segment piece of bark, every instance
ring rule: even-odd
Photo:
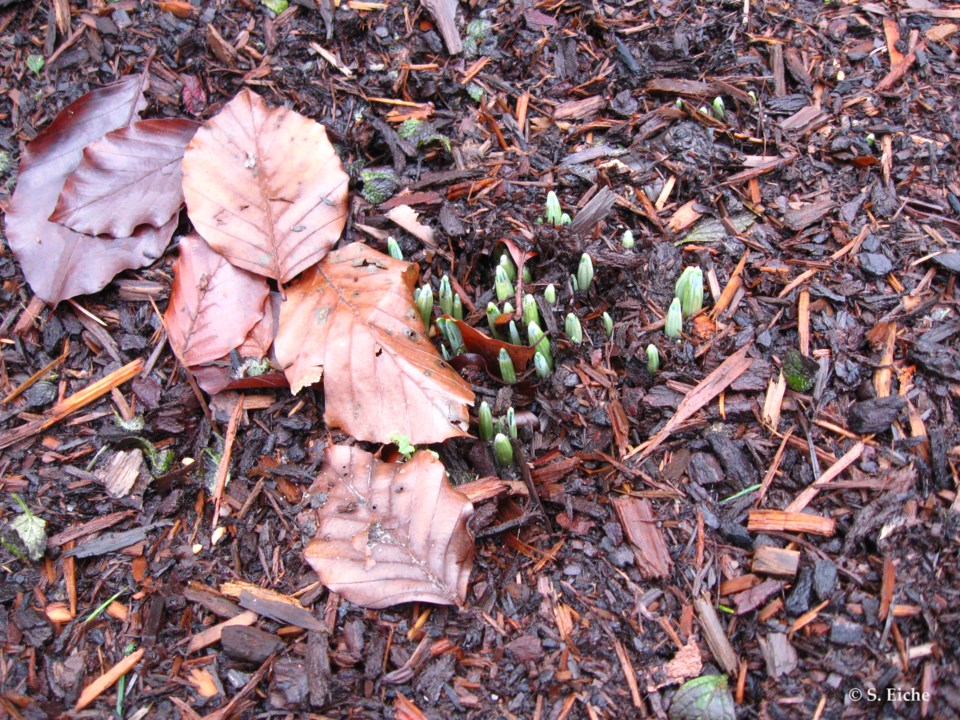
[[[309,630],[323,630],[325,626],[294,598],[244,582],[232,582],[221,585],[221,592],[227,595],[238,597],[240,606],[272,619],[276,621],[289,624]]]
[[[778,532],[809,533],[826,536],[832,536],[835,530],[835,519],[804,513],[798,513],[775,510],[750,510],[748,520],[748,530],[752,532]]]
[[[312,631],[308,633],[306,660],[307,679],[311,706],[317,708],[326,705],[330,696],[331,670],[329,656],[329,641],[327,631]]]
[[[755,551],[751,570],[755,573],[791,577],[795,575],[799,566],[800,552],[767,546],[762,546]]]
[[[669,552],[658,524],[652,505],[648,500],[625,495],[613,498],[612,502],[626,534],[632,545],[641,575],[647,579],[668,577],[672,564]]]
[[[585,234],[598,223],[605,219],[612,209],[617,199],[617,193],[606,187],[599,190],[576,215],[570,226],[570,231],[579,234]]]
[[[229,618],[235,617],[244,612],[237,605],[226,598],[216,593],[201,589],[192,587],[188,587],[183,590],[183,594],[186,599],[190,601],[201,605],[208,610],[220,617]]]
[[[187,655],[191,654],[220,641],[224,629],[231,626],[250,625],[257,621],[258,615],[251,611],[245,611],[238,615],[208,628],[192,636],[189,641],[186,650]]]
[[[797,667],[798,661],[797,653],[784,633],[772,633],[765,637],[761,635],[757,637],[767,666],[767,674],[773,678],[789,674]]]
[[[172,521],[167,520],[120,532],[106,534],[82,544],[64,553],[65,557],[85,558],[109,553],[124,549],[144,540],[148,532],[156,528],[171,525]]]
[[[79,712],[91,704],[104,692],[135,666],[142,658],[145,652],[144,648],[140,648],[117,663],[106,672],[84,688],[74,708],[74,712]]]
[[[878,398],[856,403],[848,410],[847,419],[849,429],[859,434],[870,434],[883,432],[889,429],[906,403],[904,398],[897,396]]]
[[[127,495],[136,483],[143,465],[143,453],[138,447],[128,451],[117,451],[98,475],[105,486],[108,494],[114,498],[122,498]]]
[[[757,585],[733,596],[733,601],[737,608],[736,614],[741,615],[751,611],[763,604],[771,595],[780,591],[783,586],[783,582],[769,579]]]
[[[80,525],[69,528],[48,539],[48,547],[52,548],[61,546],[66,543],[106,529],[135,514],[137,511],[126,510],[116,512],[105,516],[96,518]]]
[[[274,652],[280,650],[283,646],[282,640],[276,635],[249,626],[233,624],[223,627],[221,635],[221,644],[225,653],[232,658],[253,663],[262,663]]]
[[[736,677],[738,668],[738,659],[715,610],[712,604],[704,598],[698,598],[694,600],[694,605],[702,627],[704,636],[715,660],[730,676]]]
[[[821,219],[834,207],[835,203],[831,200],[823,200],[795,209],[791,209],[784,213],[783,220],[784,224],[792,230],[798,232]]]
[[[457,0],[422,0],[423,4],[435,19],[448,50],[451,55],[459,54],[462,50],[462,41],[456,23]]]

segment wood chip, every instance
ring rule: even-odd
[[[74,712],[78,712],[89,706],[104,692],[111,687],[140,661],[144,654],[145,650],[142,647],[117,663],[96,680],[84,688],[74,708]]]
[[[669,550],[657,522],[652,504],[646,499],[624,495],[612,498],[612,503],[628,538],[631,542],[641,575],[647,579],[668,577],[672,566]]]
[[[221,585],[221,590],[225,595],[237,597],[241,607],[248,609],[277,621],[297,626],[305,629],[318,631],[323,630],[325,626],[308,610],[301,605],[295,598],[245,582],[234,582]]]
[[[840,458],[817,480],[798,495],[796,499],[787,506],[786,511],[791,512],[800,512],[805,509],[821,490],[840,475],[846,468],[858,459],[865,449],[864,442],[858,442]]]
[[[706,641],[716,662],[731,676],[735,676],[737,672],[739,661],[727,637],[716,611],[712,604],[706,598],[696,598],[694,603]]]
[[[258,615],[252,611],[244,611],[234,617],[212,626],[202,631],[191,636],[186,649],[186,654],[191,654],[216,643],[220,641],[223,629],[227,627],[240,625],[247,626],[254,624],[258,620]]]
[[[776,510],[750,510],[748,520],[748,530],[752,532],[782,532],[805,533],[827,536],[832,536],[835,530],[835,519],[824,517],[811,514]]]
[[[767,546],[763,546],[755,550],[751,571],[758,574],[773,575],[791,577],[795,576],[799,565],[800,555],[799,551],[785,549]]]

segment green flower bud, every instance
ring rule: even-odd
[[[647,368],[650,373],[654,374],[658,371],[660,364],[660,355],[656,346],[649,343],[646,349],[647,361]]]
[[[492,412],[490,406],[486,401],[482,401],[478,410],[478,434],[480,440],[488,441],[493,438],[493,425]]]
[[[513,439],[518,439],[518,429],[516,421],[514,408],[512,406],[507,410],[506,417],[506,423],[509,435]]]
[[[504,303],[503,310],[503,314],[510,316],[514,315],[515,309],[511,302],[508,301]]]
[[[570,225],[572,222],[571,216],[565,212],[561,214],[560,219],[559,225],[562,226]]]
[[[501,349],[498,356],[498,360],[501,377],[505,383],[512,384],[516,382],[516,371],[512,360],[506,349]]]
[[[459,293],[454,295],[453,306],[453,317],[458,320],[463,320],[463,310],[462,301]]]
[[[528,284],[533,282],[533,278],[532,273],[528,264],[523,265],[522,278],[524,283]]]
[[[390,235],[387,239],[387,250],[389,255],[396,260],[403,260],[402,252],[395,238]]]
[[[514,456],[512,444],[505,434],[498,433],[494,439],[493,443],[494,455],[498,464],[505,467],[512,465]]]
[[[719,120],[723,120],[725,116],[725,108],[723,99],[718,95],[714,100],[712,105],[714,117]]]
[[[462,334],[456,322],[445,318],[438,318],[437,324],[450,346],[451,350],[454,355],[458,354],[461,350],[463,346]]]
[[[556,287],[551,283],[546,287],[544,294],[546,300],[550,305],[556,304],[557,300]]]
[[[514,287],[502,265],[498,265],[495,272],[495,291],[499,302],[501,302],[514,295]]]
[[[500,312],[495,303],[489,302],[485,312],[490,330],[492,336],[496,337],[496,320],[500,317]]]
[[[552,357],[552,353],[549,339],[542,330],[537,323],[531,322],[527,327],[528,344],[536,349],[534,350],[542,355],[547,362],[548,367],[552,369],[553,362]]]
[[[569,313],[566,317],[565,324],[565,333],[569,339],[575,343],[580,344],[582,341],[582,327],[580,321],[573,313]]]
[[[577,278],[575,275],[571,275],[570,278],[572,290],[575,293],[579,291],[579,288]]]
[[[629,250],[635,248],[635,240],[632,231],[628,229],[623,234],[621,238],[621,243],[624,249],[628,249]]]
[[[452,316],[453,312],[453,294],[448,275],[445,275],[441,278],[439,290],[439,303],[442,314]]]
[[[670,338],[679,338],[681,335],[683,321],[681,303],[678,298],[674,298],[667,313],[664,329],[665,334]]]
[[[508,327],[508,336],[511,344],[518,345],[523,344],[519,334],[517,326],[514,320],[511,320]]]
[[[582,292],[587,292],[590,288],[594,275],[594,269],[592,260],[588,254],[584,253],[581,258],[576,275],[577,285],[577,289]]]
[[[421,288],[416,300],[416,303],[421,315],[425,327],[429,330],[433,307],[433,291],[429,285],[424,285]]]
[[[524,294],[522,304],[522,320],[525,325],[528,325],[532,322],[536,323],[539,322],[539,314],[536,299],[532,294]]]
[[[703,304],[704,291],[703,284],[703,275],[700,267],[695,267],[690,275],[679,296],[684,317],[690,317],[702,310]]]
[[[547,195],[546,204],[545,221],[549,224],[556,226],[561,224],[562,209],[558,197],[554,191],[549,191]]]
[[[608,338],[612,337],[614,325],[612,318],[607,311],[602,314],[602,320],[605,333]]]
[[[541,379],[546,379],[551,374],[551,369],[550,365],[542,353],[536,352],[534,356],[534,365],[537,376]]]
[[[503,267],[507,275],[511,282],[515,282],[517,278],[517,269],[510,257],[507,253],[502,253],[498,264]]]

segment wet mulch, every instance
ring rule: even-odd
[[[0,707],[11,717],[126,717],[537,718],[664,717],[679,682],[701,674],[727,673],[740,718],[960,717],[960,623],[958,454],[960,224],[958,10],[948,3],[722,3],[436,2],[457,12],[451,27],[413,2],[297,1],[278,16],[258,3],[0,1],[0,208],[7,209],[23,146],[73,98],[134,71],[150,73],[148,117],[210,117],[244,86],[325,124],[353,180],[350,218],[342,241],[382,246],[391,233],[428,283],[450,274],[482,327],[502,238],[537,253],[531,262],[536,291],[554,282],[561,298],[545,321],[554,334],[557,369],[549,379],[505,386],[476,366],[463,371],[497,415],[516,408],[526,472],[497,470],[488,445],[463,439],[436,448],[456,483],[500,474],[514,494],[477,502],[475,564],[465,610],[416,603],[370,612],[327,592],[306,564],[296,515],[328,445],[349,440],[323,424],[321,390],[252,392],[232,447],[233,465],[215,538],[208,492],[230,417],[229,403],[214,398],[206,414],[160,334],[174,253],[92,295],[50,309],[33,300],[11,253],[0,254],[0,442],[4,524],[19,514],[14,492],[48,525],[48,547],[40,563],[0,550]],[[678,275],[693,263],[704,269],[708,312],[686,325],[682,341],[668,341],[660,328]],[[55,424],[42,422],[57,402],[140,357],[146,370]],[[175,469],[155,476],[136,463],[126,494],[106,485],[143,439],[175,454]],[[390,222],[385,212],[405,203],[437,232],[432,249]],[[398,124],[414,117],[451,142],[412,143],[397,135]],[[592,255],[597,274],[589,292],[572,294],[570,276],[584,251]],[[555,190],[574,225],[556,229],[541,222],[547,190]],[[584,324],[581,346],[562,340],[563,317],[573,310]],[[779,371],[806,366],[802,390],[789,390]],[[113,669],[114,675],[82,711],[81,692]],[[661,352],[661,371],[648,373],[645,348],[654,342]],[[612,338],[603,333],[602,312],[614,318]],[[619,244],[629,228],[637,247]]]

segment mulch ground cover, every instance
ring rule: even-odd
[[[244,89],[322,123],[351,178],[349,214],[340,245],[361,241],[383,251],[390,235],[434,290],[444,274],[463,297],[468,322],[484,331],[496,265],[507,244],[528,252],[535,293],[554,283],[559,301],[539,304],[554,345],[555,371],[542,381],[530,371],[509,386],[476,357],[453,363],[499,418],[512,406],[517,418],[516,464],[498,466],[488,443],[465,437],[434,446],[454,483],[471,487],[476,554],[464,608],[413,602],[369,611],[327,590],[305,560],[304,494],[323,467],[326,447],[353,443],[388,459],[393,448],[356,441],[323,423],[323,388],[246,390],[240,414],[235,393],[201,394],[169,348],[162,328],[177,243],[151,266],[121,274],[104,291],[48,306],[34,296],[10,250],[0,252],[0,484],[5,545],[0,552],[0,712],[16,718],[73,717],[587,718],[666,717],[680,683],[700,675],[725,675],[740,718],[960,717],[960,497],[958,493],[960,368],[957,273],[960,269],[958,8],[952,3],[563,2],[296,0],[287,9],[250,2],[0,2],[0,210],[8,210],[23,148],[74,99],[133,73],[149,76],[147,117],[207,120]],[[706,311],[684,323],[682,339],[666,338],[663,322],[684,266],[703,269]],[[46,553],[30,562],[10,524],[24,512],[14,495],[47,527]],[[386,213],[409,205],[434,232],[432,245],[398,226]],[[543,221],[547,191],[555,191],[573,223],[558,228]],[[572,287],[582,253],[591,255],[596,273],[586,293]],[[173,469],[152,471],[140,451],[173,453]],[[430,123],[419,144],[397,133],[410,119]],[[563,319],[572,311],[583,324],[582,344],[566,338]],[[214,503],[208,484],[229,469],[230,481]],[[659,348],[660,369],[647,370],[649,344]],[[77,396],[104,378],[99,395],[84,403]]]

